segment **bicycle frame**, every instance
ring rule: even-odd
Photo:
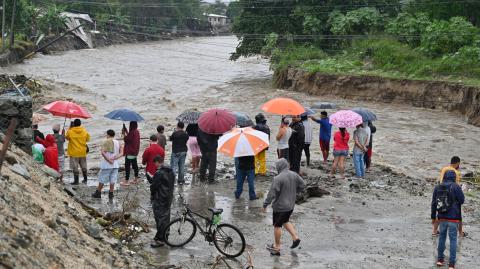
[[[183,220],[188,216],[195,224],[199,229],[201,234],[206,237],[207,241],[212,241],[211,234],[212,236],[212,231],[213,223],[212,219],[213,219],[213,213],[211,219],[210,219],[195,212],[190,209],[187,204],[184,204],[184,208],[182,213],[181,215]],[[195,217],[195,216],[199,217],[204,220],[206,221],[205,229],[201,226]]]

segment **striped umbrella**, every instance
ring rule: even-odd
[[[230,131],[219,138],[218,145],[218,151],[228,156],[232,157],[253,156],[265,149],[269,146],[269,139],[268,135],[260,131],[255,130],[250,127],[245,128],[235,128]]]
[[[337,112],[336,112],[329,117],[329,120],[331,124],[337,127],[342,128],[353,128],[357,126],[358,125],[363,123],[362,116],[350,110],[341,110]]]

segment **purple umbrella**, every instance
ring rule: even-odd
[[[350,110],[341,110],[329,116],[330,122],[331,124],[337,127],[342,128],[353,128],[357,126],[358,125],[363,123],[362,116]]]

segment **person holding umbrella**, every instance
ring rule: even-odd
[[[70,127],[65,136],[65,137],[68,142],[67,153],[70,158],[70,167],[73,171],[74,179],[73,185],[79,185],[79,167],[82,169],[83,179],[82,183],[86,184],[88,179],[87,174],[88,173],[87,166],[87,161],[86,157],[88,152],[88,148],[87,143],[90,139],[90,135],[87,131],[81,124],[81,119],[75,119],[71,128]]]
[[[125,147],[124,145],[125,165],[125,179],[121,183],[121,185],[126,186],[130,185],[129,181],[130,177],[130,170],[132,166],[135,178],[132,182],[132,184],[139,183],[140,179],[139,178],[139,170],[138,166],[137,157],[139,153],[140,145],[140,134],[138,130],[138,123],[135,121],[131,121],[129,125],[129,129],[127,130],[124,124],[122,132],[124,139]]]
[[[321,113],[321,117],[320,119],[314,118],[316,117],[311,116],[311,119],[319,124],[320,124],[320,131],[319,138],[320,148],[322,153],[323,159],[323,163],[326,164],[329,155],[330,147],[331,133],[332,125],[329,121],[328,114],[326,111],[322,111]]]
[[[331,115],[329,122],[340,129],[334,135],[334,149],[333,153],[334,157],[334,162],[331,171],[331,175],[334,176],[338,166],[340,169],[341,178],[345,178],[344,173],[344,163],[345,159],[348,155],[349,151],[349,147],[348,143],[350,136],[346,129],[347,128],[352,128],[362,124],[363,122],[362,117],[358,114],[352,111],[348,110],[341,110]]]

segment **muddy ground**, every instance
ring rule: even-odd
[[[455,114],[401,105],[343,100],[333,96],[312,96],[302,93],[272,89],[268,63],[261,59],[246,59],[233,63],[227,59],[235,44],[233,37],[217,37],[117,46],[95,50],[85,50],[50,56],[41,56],[23,64],[10,67],[3,71],[11,73],[25,73],[40,79],[53,90],[50,94],[71,98],[86,105],[95,118],[84,122],[92,136],[91,151],[88,160],[91,168],[98,167],[98,146],[106,129],[111,127],[120,132],[121,123],[108,120],[101,116],[115,108],[128,107],[137,110],[147,121],[139,126],[142,137],[142,151],[147,145],[147,138],[159,123],[164,124],[169,134],[173,128],[176,116],[185,109],[195,107],[202,110],[212,107],[222,107],[246,112],[253,117],[263,102],[277,96],[289,96],[308,104],[320,101],[336,102],[342,108],[363,106],[374,110],[381,119],[376,123],[378,131],[374,138],[374,172],[368,175],[368,181],[352,189],[349,182],[328,180],[325,173],[318,169],[305,169],[309,176],[320,178],[320,182],[332,195],[316,198],[298,206],[293,218],[303,239],[302,248],[295,251],[285,251],[280,258],[270,257],[263,246],[272,241],[271,212],[266,215],[259,213],[262,200],[251,202],[243,198],[237,201],[233,198],[232,161],[220,156],[221,164],[220,184],[209,186],[194,183],[175,191],[185,193],[194,208],[205,212],[209,205],[224,208],[224,219],[240,227],[244,232],[257,268],[404,268],[430,268],[434,264],[436,239],[432,239],[429,212],[432,187],[427,179],[433,179],[453,153],[463,157],[462,168],[464,172],[478,169],[480,146],[480,128],[469,125]],[[216,255],[216,251],[198,236],[184,249],[152,249],[147,245],[154,232],[140,236],[133,244],[140,246],[138,252],[153,264],[180,264],[187,268],[207,268]],[[479,263],[479,230],[478,193],[472,190],[467,196],[464,215],[466,227],[472,237],[460,240],[458,268],[475,268]],[[79,191],[85,201],[105,212],[118,210],[123,202],[123,196],[135,194],[138,202],[133,214],[153,224],[145,183],[136,187],[121,188],[112,205],[105,198],[100,202],[88,198],[96,183],[93,179],[88,187],[82,186]],[[269,177],[257,179],[257,190],[265,194],[271,181]],[[280,117],[267,115],[273,131],[277,130]],[[60,119],[50,118],[41,124],[41,130],[48,132],[50,125]],[[318,140],[312,142],[313,160],[319,160]],[[275,158],[272,149],[268,155],[268,165],[272,165]],[[318,126],[314,126],[315,138],[318,132]],[[90,178],[97,177],[93,171]]]

